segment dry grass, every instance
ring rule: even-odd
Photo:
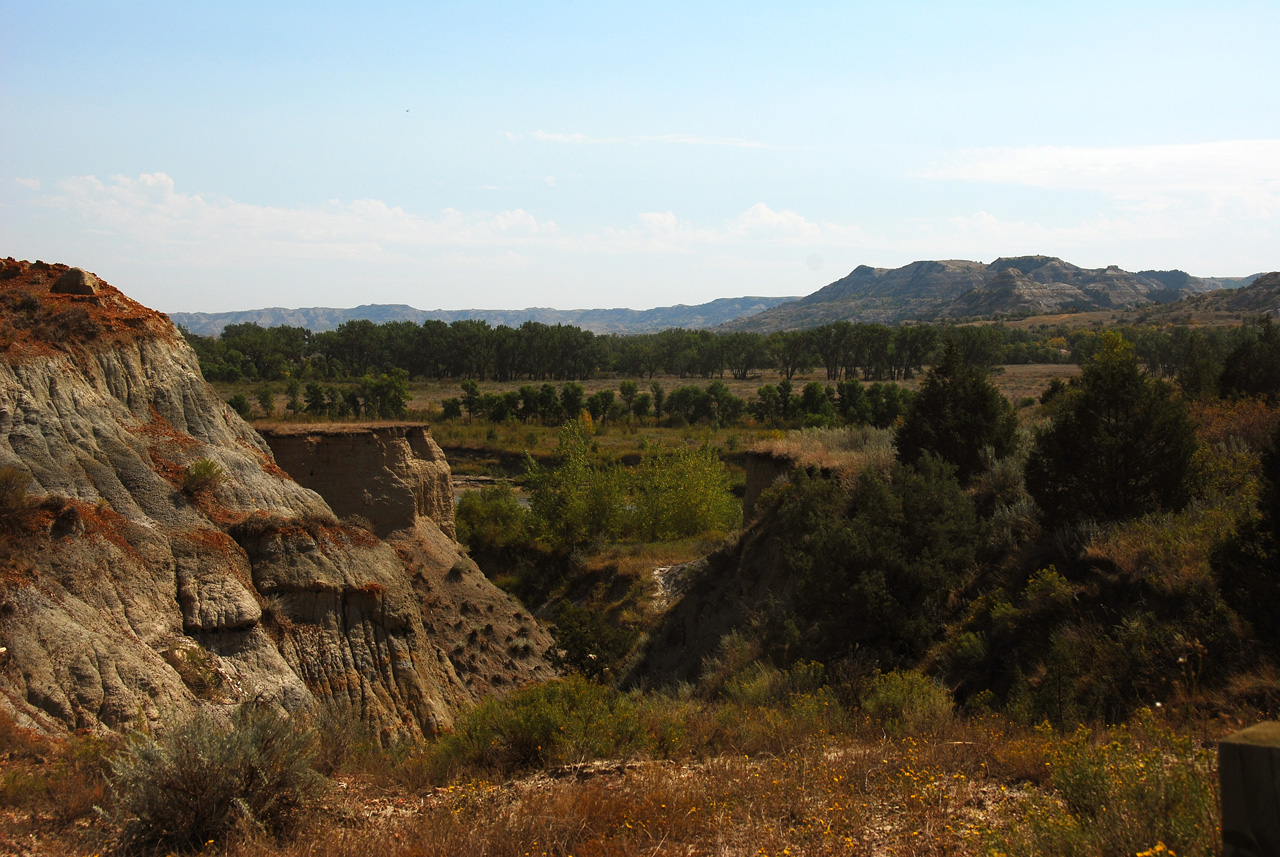
[[[839,735],[810,732],[804,741],[766,751],[726,752],[708,758],[569,766],[506,783],[466,780],[415,795],[383,795],[358,800],[339,812],[344,821],[323,820],[286,847],[267,841],[243,841],[226,849],[234,857],[284,856],[361,857],[366,854],[519,857],[526,855],[795,855],[818,854],[977,855],[1041,848],[1045,853],[1133,854],[1108,848],[1117,837],[1147,849],[1161,842],[1180,853],[1209,854],[1217,823],[1211,752],[1194,752],[1164,727],[1062,736],[987,718],[956,724],[942,734],[886,739],[870,721]],[[1174,819],[1163,818],[1145,790],[1183,811]],[[1123,830],[1099,829],[1095,814],[1128,821]]]
[[[844,474],[860,473],[869,466],[887,472],[895,458],[892,430],[860,427],[836,429],[807,429],[791,431],[776,437],[767,438],[754,446],[751,451],[789,460],[803,467],[816,467],[828,472]]]
[[[798,854],[895,853],[917,855],[971,853],[979,802],[988,802],[992,790],[957,770],[943,775],[944,747],[908,741],[865,744],[831,740],[778,755],[732,755],[691,763],[650,762],[574,770],[554,777],[544,774],[501,786],[477,780],[439,789],[419,800],[406,802],[390,821],[348,830],[319,829],[282,850],[267,842],[247,843],[229,852],[238,856],[271,854],[340,857],[373,853],[393,855],[511,855]]]
[[[1179,854],[1211,854],[1217,822],[1213,753],[1195,747],[1146,713],[1122,729],[1063,734],[1018,726],[994,716],[954,720],[929,735],[888,737],[879,722],[833,710],[829,693],[795,695],[761,706],[646,697],[639,702],[652,730],[665,722],[678,736],[643,756],[545,768],[509,781],[490,781],[463,769],[455,780],[434,786],[396,784],[397,756],[384,754],[381,768],[365,757],[357,773],[347,767],[286,842],[243,828],[200,852],[241,857],[368,857],[579,855],[918,855],[1020,853],[1132,854],[1161,842]],[[51,855],[90,853],[113,833],[102,821],[71,827],[48,817],[0,832],[0,850]],[[1130,850],[1115,851],[1116,829]]]
[[[1079,375],[1080,367],[1074,364],[1025,364],[1004,366],[989,379],[997,389],[1014,403],[1027,397],[1038,398],[1054,379],[1068,380]]]
[[[1131,521],[1108,526],[1086,548],[1086,558],[1109,560],[1130,575],[1147,581],[1154,591],[1168,594],[1183,591],[1199,581],[1210,581],[1212,576],[1210,564],[1214,550],[1235,532],[1236,512],[1229,509],[1194,507],[1181,512],[1151,515]]]

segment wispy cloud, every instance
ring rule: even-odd
[[[233,252],[242,257],[311,258],[358,258],[371,256],[437,254],[444,249],[515,250],[539,246],[576,254],[689,253],[704,247],[737,245],[812,246],[845,245],[861,241],[860,227],[816,222],[794,211],[774,209],[761,202],[714,225],[695,224],[671,211],[638,213],[631,225],[606,225],[571,233],[522,209],[493,212],[464,212],[450,208],[428,216],[371,199],[293,207],[257,205],[180,191],[171,177],[161,172],[131,177],[116,175],[105,181],[93,176],[70,177],[37,200],[41,206],[77,213],[87,228],[157,248],[170,257],[198,257]],[[554,185],[554,176],[543,180]]]
[[[172,178],[161,172],[131,178],[117,175],[106,181],[88,175],[60,181],[57,192],[41,197],[42,206],[78,212],[92,229],[114,233],[179,253],[199,254],[198,248],[234,248],[238,254],[253,256],[325,258],[358,258],[363,255],[394,253],[417,247],[508,247],[554,239],[558,232],[555,222],[541,221],[522,209],[495,212],[465,213],[449,208],[429,217],[371,199],[299,207],[261,206],[178,191]]]
[[[41,181],[37,178],[31,178],[17,177],[13,180],[21,186],[25,187],[32,190],[39,190],[41,186]]]
[[[1280,140],[1242,140],[1199,143],[1117,147],[1053,147],[995,148],[964,151],[919,173],[922,178],[1008,184],[1059,190],[1081,190],[1101,193],[1134,209],[1155,211],[1194,206],[1212,216],[1267,218],[1280,214]]]
[[[584,236],[577,243],[577,248],[586,252],[615,253],[692,253],[705,248],[725,248],[735,245],[770,245],[779,247],[840,246],[856,245],[864,239],[862,228],[851,225],[814,222],[791,210],[776,211],[763,203],[756,203],[748,209],[713,226],[699,226],[671,211],[639,213],[633,226],[605,228],[598,233]]]
[[[695,146],[784,150],[789,147],[765,142],[738,138],[718,138],[684,134],[637,135],[606,137],[594,137],[580,133],[560,133],[537,130],[528,135],[535,141],[582,145],[622,145],[669,144]],[[508,140],[517,141],[525,139],[525,135],[508,132],[503,132]]]

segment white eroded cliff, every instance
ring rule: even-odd
[[[0,703],[20,722],[49,731],[159,727],[200,705],[229,706],[252,697],[271,699],[291,710],[328,702],[351,708],[387,734],[414,736],[447,726],[458,707],[492,691],[551,674],[542,656],[550,640],[519,605],[494,588],[430,518],[415,517],[387,543],[365,530],[342,526],[321,496],[289,479],[261,438],[221,402],[200,376],[195,356],[167,320],[95,279],[91,294],[58,292],[66,267],[6,261],[0,264],[0,534],[0,693]],[[503,645],[515,636],[534,641],[533,651]],[[194,467],[214,476],[189,480]]]

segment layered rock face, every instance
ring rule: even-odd
[[[380,538],[415,524],[418,518],[428,518],[451,538],[455,538],[452,486],[449,467],[442,451],[422,425],[407,424],[383,426],[354,426],[332,425],[284,426],[262,432],[279,465],[302,485],[319,493],[340,518],[358,515],[368,520]]]
[[[449,725],[457,708],[493,691],[552,675],[543,655],[551,640],[519,604],[495,589],[429,515],[445,516],[425,502],[387,542],[360,528],[344,526],[320,495],[297,483],[275,464],[270,447],[203,382],[194,355],[164,316],[142,307],[96,279],[91,294],[53,290],[67,267],[4,261],[0,270],[0,645],[0,704],[18,723],[44,731],[162,729],[200,706],[227,707],[249,699],[268,699],[292,711],[331,703],[358,714],[386,736],[416,737]],[[430,458],[429,437],[397,439],[421,451],[407,461],[425,484],[448,480],[447,464]]]

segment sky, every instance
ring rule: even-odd
[[[1266,2],[802,2],[308,2],[5,2],[0,5],[0,256],[71,264],[90,270],[149,306],[171,313],[398,302],[424,309],[645,308],[743,295],[807,295],[863,264],[893,268],[914,261],[1048,254],[1085,267],[1184,270],[1199,276],[1241,276],[1280,268],[1280,81],[1273,55],[1280,3]]]

